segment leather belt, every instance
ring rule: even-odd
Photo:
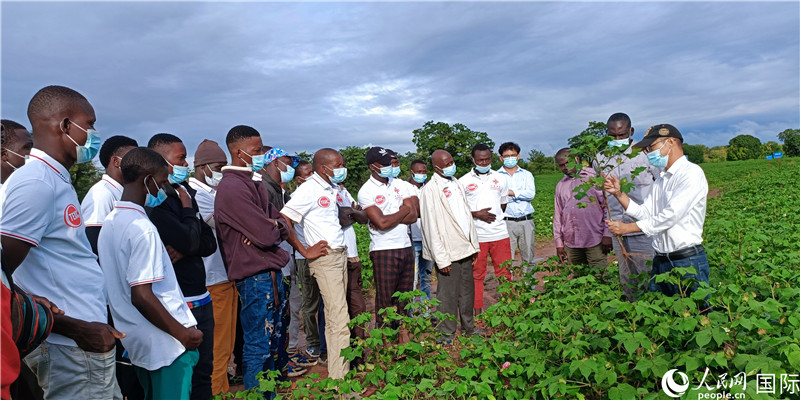
[[[667,253],[663,253],[655,252],[655,256],[666,258],[673,261],[682,259],[690,257],[705,252],[703,245],[695,245],[687,248],[681,249],[673,252]]]
[[[528,216],[518,217],[519,218],[511,217],[505,217],[504,220],[509,221],[519,222],[533,219],[532,215],[526,215]]]

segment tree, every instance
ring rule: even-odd
[[[688,156],[688,160],[696,164],[704,163],[704,151],[707,146],[701,145],[697,145],[683,144],[683,148],[684,154]]]
[[[776,152],[782,152],[783,150],[783,145],[780,144],[774,141],[768,141],[762,145],[762,156],[772,154]]]
[[[606,132],[607,126],[604,122],[590,121],[586,129],[579,134],[568,139],[569,148],[578,149],[588,148],[585,145],[585,138],[589,135],[596,137],[604,137],[608,134]],[[596,154],[578,154],[582,160],[592,160]]]
[[[716,146],[706,150],[704,159],[708,162],[721,162],[727,160],[727,146]]]
[[[556,167],[554,157],[548,157],[542,152],[536,149],[532,149],[529,153],[528,158],[527,169],[535,175],[540,174],[550,173],[556,171]]]
[[[472,131],[464,125],[459,123],[451,125],[444,122],[427,121],[422,128],[413,130],[413,141],[417,148],[418,155],[425,158],[429,157],[435,150],[444,149],[451,154],[457,167],[457,172],[459,176],[472,168],[471,151],[474,145],[482,143],[494,149],[495,143],[491,140],[486,132]]]
[[[785,156],[789,157],[793,157],[800,156],[800,129],[787,129],[782,132],[778,134],[778,138],[783,142],[783,151],[785,152]]]
[[[69,170],[71,178],[71,181],[78,195],[79,201],[82,201],[89,189],[102,178],[103,173],[94,162],[87,162],[83,163],[75,163]]]
[[[342,154],[346,161],[347,173],[347,178],[343,183],[353,197],[357,197],[358,190],[369,178],[371,174],[367,165],[365,157],[366,153],[369,149],[369,147],[347,146],[347,147],[338,151]]]
[[[733,161],[760,158],[762,153],[762,145],[759,139],[751,135],[738,135],[730,140],[727,155],[727,161]]]

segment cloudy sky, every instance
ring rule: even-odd
[[[724,144],[737,133],[753,134],[763,141],[776,140],[777,133],[788,128],[800,128],[800,3],[685,3],[516,2],[512,3],[291,3],[151,2],[54,3],[2,1],[1,115],[30,126],[24,110],[35,91],[51,83],[69,86],[84,94],[95,108],[101,135],[126,134],[143,144],[156,132],[170,132],[183,138],[191,154],[204,137],[223,143],[226,132],[237,123],[255,126],[266,143],[294,151],[313,151],[319,147],[376,144],[404,151],[413,150],[412,131],[430,120],[464,124],[473,130],[486,131],[497,144],[507,140],[519,141],[524,153],[535,147],[551,155],[591,121],[605,121],[613,112],[627,112],[632,117],[638,138],[653,123],[673,123],[684,133],[688,143]]]

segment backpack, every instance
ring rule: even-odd
[[[2,269],[2,283],[11,291],[10,312],[10,317],[12,325],[12,337],[20,353],[20,357],[24,357],[40,345],[49,335],[52,330],[54,317],[50,309],[41,305],[34,300],[33,296],[25,292],[15,285],[3,262]]]

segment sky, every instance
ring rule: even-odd
[[[487,132],[497,145],[508,140],[521,144],[523,156],[535,148],[550,156],[592,121],[605,121],[615,111],[630,114],[638,140],[650,125],[669,122],[679,128],[688,144],[724,145],[736,134],[751,134],[764,141],[775,140],[781,130],[800,127],[800,2],[616,2],[523,2],[497,3],[465,2],[319,3],[227,2],[1,2],[0,7],[0,114],[29,127],[26,106],[37,90],[53,83],[79,90],[95,108],[98,131],[105,137],[122,133],[144,145],[154,133],[167,132],[181,137],[191,155],[204,138],[223,143],[229,128],[241,124],[253,126],[261,133],[264,143],[293,153],[327,147],[380,145],[402,152],[415,150],[411,132],[430,120],[464,124],[472,130]]]

